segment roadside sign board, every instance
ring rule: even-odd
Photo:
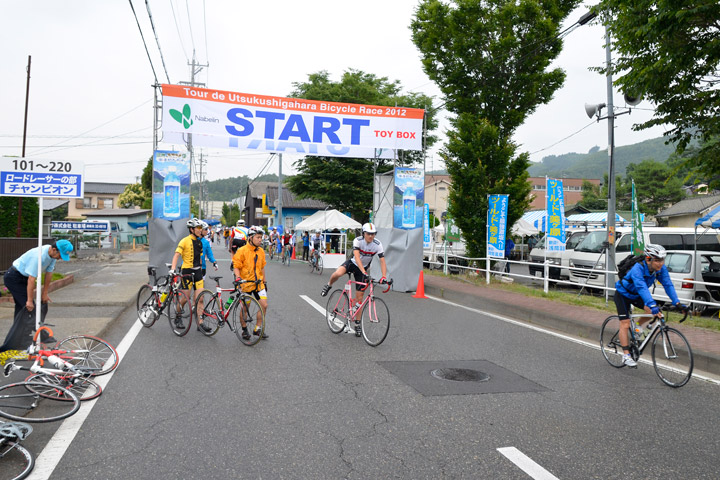
[[[77,160],[57,160],[17,158],[0,157],[0,196],[82,198],[84,195],[83,180],[84,162]]]
[[[92,232],[106,232],[110,230],[109,222],[81,222],[59,221],[51,221],[51,230],[72,230]]]

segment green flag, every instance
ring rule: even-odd
[[[638,207],[634,181],[633,179],[632,184],[632,251],[634,255],[639,255],[644,253],[644,239],[642,225],[641,215]]]

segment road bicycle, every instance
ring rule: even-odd
[[[208,276],[216,282],[215,294],[208,290],[201,291],[196,304],[196,313],[209,330],[200,330],[205,336],[212,336],[226,324],[242,343],[249,346],[255,345],[263,337],[266,326],[265,316],[260,304],[256,298],[251,295],[240,290],[240,285],[247,283],[260,283],[243,280],[234,281],[234,288],[224,289],[220,287],[221,276]],[[231,292],[227,301],[223,301],[222,292]],[[243,322],[247,328],[247,332],[243,331]],[[203,307],[199,306],[201,299]]]
[[[291,256],[291,252],[292,247],[288,244],[283,247],[281,260],[282,264],[283,264],[289,267],[290,266]]]
[[[374,296],[374,284],[386,284],[387,288],[382,292],[385,293],[389,291],[393,283],[392,279],[382,282],[369,278],[368,282],[358,282],[349,278],[343,289],[334,290],[328,300],[326,311],[326,320],[331,331],[336,334],[344,331],[348,333],[355,332],[356,336],[362,336],[367,344],[371,346],[379,346],[385,339],[389,331],[390,321],[389,309],[383,300]],[[366,295],[359,305],[352,294],[351,288],[352,284],[366,289]]]
[[[32,453],[19,443],[26,439],[33,430],[29,424],[21,422],[0,422],[0,479],[4,480],[7,479],[17,480],[26,478],[34,468],[35,463],[35,459]]]
[[[639,317],[648,317],[647,313],[630,315],[631,324],[629,331],[629,351],[632,358],[636,361],[640,358],[645,348],[651,343],[652,361],[655,372],[664,383],[675,388],[685,385],[689,380],[693,371],[694,361],[691,348],[687,340],[681,332],[667,325],[665,316],[659,316],[645,329],[649,331],[643,339],[636,334],[639,330],[635,319]],[[603,355],[610,365],[616,368],[624,367],[623,356],[623,350],[620,343],[619,335],[620,321],[618,316],[609,316],[602,325],[600,342]],[[685,310],[681,323],[687,318],[689,312]],[[671,309],[667,308],[668,316]]]
[[[192,304],[189,297],[182,289],[182,279],[191,275],[182,275],[171,271],[166,275],[158,279],[156,266],[148,266],[148,275],[153,277],[153,284],[144,284],[138,291],[136,304],[138,313],[138,318],[145,327],[152,327],[158,318],[164,314],[168,318],[170,326],[174,334],[181,337],[188,333],[192,325]],[[168,269],[173,265],[165,264]]]
[[[318,250],[313,250],[309,263],[311,273],[316,273],[321,275],[323,270],[323,260],[321,256],[317,251]]]
[[[44,396],[36,391],[48,388],[48,384],[44,382],[29,382],[25,381],[0,386],[0,416],[13,420],[30,423],[43,423],[61,420],[70,416],[77,412],[80,406],[80,400],[73,392],[59,385],[53,386],[54,396]],[[45,400],[41,407],[41,400]]]
[[[44,348],[38,339],[41,332],[46,330],[50,337],[54,334],[47,325],[40,327],[35,334],[34,342],[24,354],[6,361],[3,371],[6,378],[14,371],[28,371],[32,374],[24,380],[35,385],[29,389],[45,398],[51,398],[62,401],[67,401],[55,387],[61,387],[73,393],[81,400],[88,400],[98,397],[102,392],[102,388],[91,378],[109,373],[117,367],[120,358],[113,346],[101,339],[85,335],[77,335],[66,338],[53,348]],[[15,362],[24,360],[33,361],[31,366],[19,365]],[[43,383],[44,387],[36,386]]]

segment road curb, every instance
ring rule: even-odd
[[[425,294],[441,298],[462,305],[507,317],[517,321],[549,328],[564,333],[577,336],[590,341],[599,341],[601,326],[575,320],[573,317],[564,315],[560,312],[550,313],[525,307],[517,304],[511,304],[492,298],[470,295],[457,291],[425,283]],[[693,347],[694,367],[694,372],[699,370],[720,376],[720,356]]]

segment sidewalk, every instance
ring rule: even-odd
[[[73,273],[74,282],[49,294],[51,300],[45,322],[53,325],[54,336],[59,340],[73,334],[82,334],[101,336],[106,327],[118,317],[130,305],[134,305],[139,287],[147,278],[148,251],[140,251],[99,259],[73,259],[69,262],[58,262],[57,270],[62,273]],[[12,326],[14,311],[14,302],[0,303],[0,343]]]
[[[553,301],[535,297],[529,297],[521,294],[487,286],[475,286],[458,278],[429,275],[424,275],[426,294],[521,321],[546,327],[591,341],[599,341],[602,324],[609,314],[592,308],[563,304]],[[691,346],[694,356],[695,370],[720,375],[720,333],[683,325],[672,325],[684,334]]]

